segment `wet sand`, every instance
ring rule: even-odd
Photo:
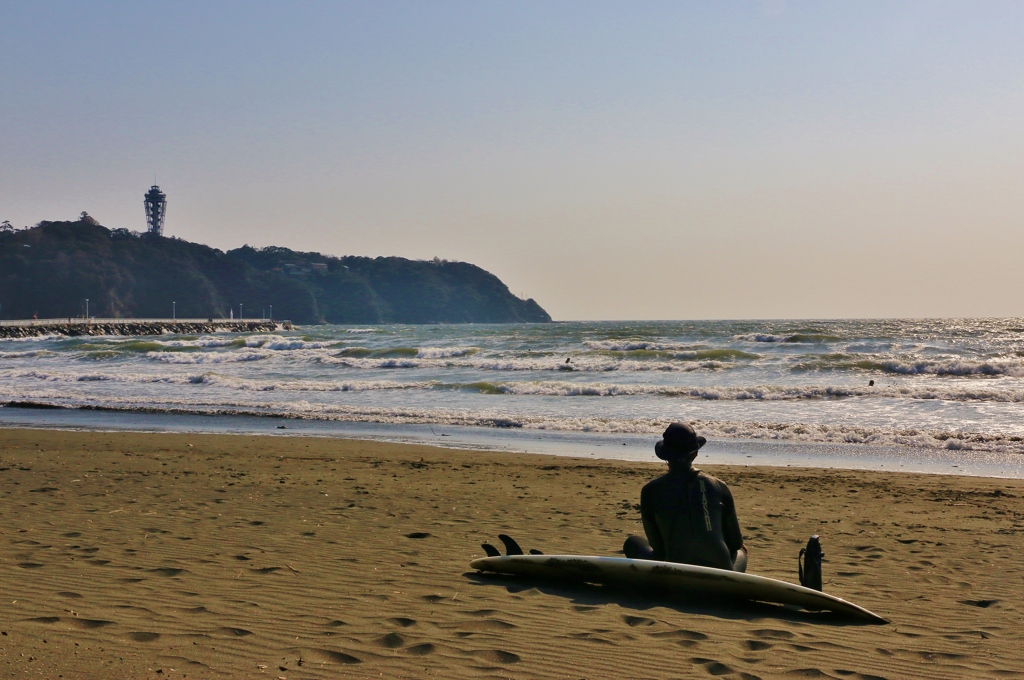
[[[658,600],[650,595],[595,587],[569,588],[479,576],[467,566],[501,531],[547,553],[618,554],[624,535],[641,532],[637,505],[641,485],[661,472],[663,465],[531,455],[461,451],[336,439],[81,432],[3,429],[0,433],[0,671],[4,677],[230,678],[417,677],[479,678],[734,677],[930,678],[1011,677],[1024,674],[1024,569],[1021,565],[1024,480],[791,468],[704,466],[732,487],[751,555],[751,573],[796,581],[796,554],[811,533],[820,533],[826,554],[825,589],[888,617],[890,625],[864,626],[770,606]]]

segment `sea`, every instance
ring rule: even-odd
[[[688,421],[710,441],[701,454],[706,462],[855,468],[1014,477],[1024,476],[1024,319],[884,319],[862,320],[564,322],[498,325],[320,325],[275,332],[192,335],[77,337],[51,336],[0,342],[0,426],[16,426],[340,436],[439,444],[444,446],[653,461],[653,444],[669,422]]]

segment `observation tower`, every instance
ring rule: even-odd
[[[144,200],[148,231],[157,235],[162,235],[167,203],[165,194],[161,192],[158,186],[153,185],[145,195]]]

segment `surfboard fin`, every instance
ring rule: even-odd
[[[487,543],[483,543],[481,546],[489,558],[490,557],[496,557],[500,556],[500,552],[493,546]]]
[[[523,555],[524,552],[517,542],[509,536],[505,534],[499,534],[498,538],[504,545],[506,549],[506,555]]]
[[[542,555],[544,554],[540,551],[536,549],[530,549],[529,552],[532,555]]]

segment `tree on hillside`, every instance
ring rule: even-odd
[[[0,225],[0,232],[13,232],[15,227],[11,224],[9,220],[4,220]]]

